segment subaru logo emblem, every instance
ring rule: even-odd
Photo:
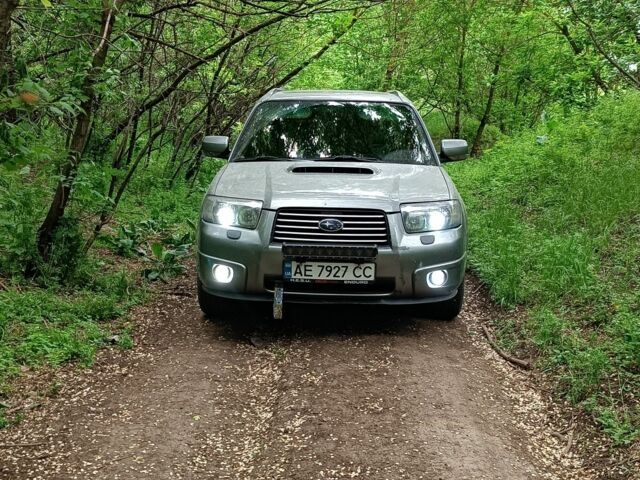
[[[321,230],[328,232],[337,232],[342,230],[344,226],[340,220],[333,218],[328,218],[320,221],[318,225]]]

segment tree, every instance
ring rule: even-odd
[[[13,60],[11,44],[11,22],[13,14],[18,5],[19,0],[6,0],[0,3],[0,94],[4,93],[8,87],[12,85],[15,80]],[[15,111],[11,108],[4,116],[7,121],[15,121]],[[2,116],[0,116],[0,121],[2,120]]]
[[[181,89],[207,67],[217,63],[219,70],[228,60],[230,53],[243,44],[247,46],[263,32],[293,18],[304,19],[316,14],[342,10],[328,0],[320,0],[316,2],[266,2],[258,7],[248,2],[231,2],[222,6],[216,2],[188,2],[181,4],[154,2],[154,10],[148,13],[132,12],[127,16],[141,20],[133,25],[127,24],[113,41],[112,34],[116,18],[123,15],[121,9],[125,0],[120,0],[113,3],[106,1],[100,25],[99,43],[94,46],[91,63],[82,85],[81,92],[83,98],[70,139],[67,160],[62,166],[60,179],[47,214],[38,231],[37,248],[42,257],[46,262],[55,231],[64,215],[71,196],[78,169],[93,131],[105,125],[113,124],[113,118],[106,122],[95,114],[100,108],[100,99],[96,93],[96,83],[106,66],[110,45],[125,36],[141,39],[146,48],[156,49],[161,46],[175,54],[176,60],[163,78],[144,65],[145,56],[139,66],[130,69],[138,72],[138,84],[148,78],[145,95],[134,95],[125,116],[115,114],[119,118],[109,132],[103,135],[99,151],[106,151],[114,140],[124,134],[129,136],[128,161],[132,158],[138,131],[139,122],[143,116],[148,115],[149,119],[146,133],[153,130],[155,111],[161,108],[168,100],[177,96],[191,102],[196,97],[178,95]],[[167,17],[178,11],[188,12],[191,16],[212,22],[217,38],[212,51],[202,54],[189,52],[186,48],[162,39]],[[191,36],[193,32],[174,26],[171,34]],[[173,105],[172,111],[179,113],[186,105]],[[117,170],[121,164],[119,159],[112,164]],[[195,135],[184,145],[192,146]],[[141,27],[149,31],[143,34],[136,30]],[[114,194],[113,177],[109,195]],[[102,217],[101,223],[109,219],[107,215]],[[152,63],[155,57],[151,55],[149,59]],[[320,56],[327,50],[320,50]],[[257,48],[265,45],[258,43]],[[161,135],[152,137],[157,140]],[[293,76],[283,79],[288,81]]]
[[[51,204],[43,222],[38,231],[37,245],[38,251],[44,260],[47,261],[55,230],[58,226],[68,204],[74,180],[88,140],[93,119],[95,104],[97,100],[95,85],[104,66],[109,50],[114,23],[125,0],[114,0],[113,2],[105,1],[95,48],[91,53],[90,68],[86,73],[82,85],[82,92],[84,99],[81,104],[80,111],[75,119],[75,126],[69,144],[67,160],[61,169],[61,175]]]
[[[590,106],[602,95],[637,86],[638,41],[636,5],[629,1],[546,0],[539,2],[471,0],[302,0],[296,2],[235,0],[70,0],[50,2],[39,0],[6,0],[0,3],[0,160],[1,168],[24,168],[33,172],[26,178],[51,195],[33,217],[33,246],[42,260],[49,261],[58,228],[72,220],[80,222],[85,251],[115,215],[118,204],[138,177],[161,162],[163,184],[172,187],[186,180],[195,189],[203,166],[199,141],[205,133],[233,134],[258,97],[275,87],[371,89],[399,89],[414,101],[436,140],[452,136],[467,138],[476,156],[503,136],[536,123],[549,106]],[[30,272],[34,274],[42,262],[32,257]]]

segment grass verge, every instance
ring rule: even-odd
[[[451,165],[448,169],[467,204],[470,226],[470,264],[489,287],[494,300],[506,306],[524,305],[527,313],[524,320],[496,325],[503,345],[536,356],[540,367],[554,377],[558,394],[589,412],[617,445],[630,444],[640,436],[640,410],[638,395],[640,391],[640,142],[640,93],[630,93],[623,96],[606,98],[592,111],[557,116],[538,129],[503,142],[479,159]]]
[[[105,189],[105,176],[93,169],[82,170],[74,196],[75,201],[59,231],[52,258],[35,280],[23,276],[28,259],[35,257],[35,234],[49,198],[41,193],[51,188],[49,171],[38,166],[15,171],[0,169],[0,226],[4,227],[0,236],[0,428],[20,420],[18,415],[12,414],[6,400],[10,396],[12,381],[22,370],[57,366],[74,360],[81,366],[90,366],[98,349],[109,344],[129,349],[133,344],[128,325],[124,318],[131,307],[148,299],[148,282],[163,281],[183,271],[183,258],[190,256],[202,194],[222,163],[208,162],[196,183],[178,179],[171,186],[163,176],[166,158],[160,156],[138,173],[123,198],[114,223],[106,226],[88,256],[79,253],[103,205],[97,192]]]

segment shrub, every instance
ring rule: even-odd
[[[623,442],[640,430],[640,417],[626,413],[625,405],[636,402],[633,392],[640,390],[640,182],[640,92],[604,98],[593,111],[579,111],[567,117],[554,116],[544,125],[502,142],[480,159],[451,164],[448,168],[468,206],[470,233],[470,264],[487,284],[494,298],[505,305],[525,304],[529,309],[529,318],[520,327],[521,343],[510,340],[510,344],[526,344],[539,355],[540,365],[554,375],[560,392],[573,402],[588,408],[608,432]]]

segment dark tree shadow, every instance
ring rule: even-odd
[[[232,341],[248,342],[258,347],[281,341],[290,341],[296,339],[332,337],[352,337],[377,335],[384,336],[414,336],[426,324],[445,324],[449,322],[419,318],[409,307],[402,307],[363,305],[334,305],[284,304],[284,318],[280,320],[272,319],[270,305],[265,304],[256,306],[241,305],[237,312],[227,318],[207,320],[217,326],[216,333]]]

